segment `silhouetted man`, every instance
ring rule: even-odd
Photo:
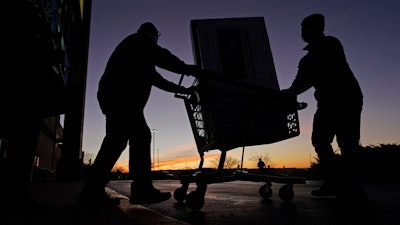
[[[260,174],[264,174],[265,164],[260,157],[259,160],[257,164],[258,168],[259,168],[259,172]]]
[[[314,95],[317,102],[317,109],[314,116],[312,138],[312,143],[323,167],[325,172],[325,182],[318,190],[314,190],[311,194],[315,196],[325,196],[336,195],[338,199],[343,200],[366,201],[368,199],[363,187],[360,165],[357,161],[356,153],[360,148],[359,142],[360,138],[360,121],[363,102],[363,95],[360,87],[347,62],[343,48],[340,42],[337,38],[330,36],[325,36],[324,31],[325,23],[323,14],[312,14],[304,19],[301,24],[301,34],[302,38],[308,45],[303,49],[309,52],[300,60],[297,74],[290,88],[281,91],[285,96],[295,96],[300,94],[313,87],[315,91]],[[341,160],[339,160],[331,145],[335,136],[341,151]]]
[[[120,200],[111,198],[105,193],[105,187],[108,181],[108,176],[116,162],[125,148],[129,143],[129,171],[132,178],[130,204],[143,203],[156,203],[168,200],[172,195],[168,192],[161,192],[153,186],[151,176],[151,132],[146,122],[143,112],[149,97],[153,85],[165,91],[184,94],[190,94],[194,91],[190,88],[186,88],[166,80],[156,71],[155,66],[180,74],[195,75],[202,71],[196,65],[188,65],[164,48],[160,47],[157,43],[160,33],[152,23],[148,22],[142,24],[137,32],[126,37],[116,48],[109,59],[99,85],[97,96],[100,107],[106,118],[106,134],[81,194],[78,200],[79,204],[112,205],[118,205]]]

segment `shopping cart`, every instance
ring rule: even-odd
[[[196,88],[195,94],[189,95],[175,95],[175,97],[183,99],[189,118],[200,159],[199,167],[195,173],[188,175],[182,175],[180,178],[182,186],[174,191],[174,198],[179,202],[186,201],[186,205],[193,210],[198,210],[203,207],[205,194],[208,184],[240,180],[264,182],[259,191],[260,196],[264,198],[270,198],[272,194],[271,186],[273,182],[286,184],[279,189],[279,195],[282,200],[287,202],[294,199],[293,184],[305,183],[305,179],[301,177],[263,175],[238,173],[234,174],[225,174],[223,170],[227,151],[240,147],[251,146],[274,143],[298,136],[300,133],[298,115],[297,111],[306,107],[306,103],[298,103],[296,98],[285,98],[276,91],[241,80],[228,78],[214,72],[210,72],[195,79],[193,84]],[[212,150],[220,150],[221,154],[217,171],[212,173],[203,171],[204,153]],[[196,183],[197,189],[187,194],[189,183]],[[181,84],[184,76],[182,76],[178,84]]]

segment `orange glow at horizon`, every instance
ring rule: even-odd
[[[159,162],[155,162],[153,170],[188,170],[195,169],[199,168],[200,158],[199,156],[196,157],[190,156],[186,157],[182,157],[168,160],[164,160]],[[271,168],[310,168],[310,161],[302,161],[294,160],[289,162],[285,160],[284,162],[280,161],[270,163]],[[203,168],[216,168],[215,160],[219,160],[220,152],[216,152],[216,153],[204,155],[204,161]],[[125,173],[129,172],[128,162],[124,161],[120,161],[114,166],[113,171],[117,169]],[[242,168],[251,169],[257,168],[255,162],[248,162],[245,161]]]

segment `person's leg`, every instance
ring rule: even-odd
[[[332,147],[332,143],[335,135],[335,124],[334,115],[329,111],[318,109],[315,114],[313,122],[312,143],[318,156],[320,164],[323,170],[324,178],[324,182],[322,186],[317,190],[313,190],[311,194],[317,196],[329,196],[337,194],[338,183],[340,182],[339,174],[339,170],[340,158],[335,153]]]
[[[161,192],[153,186],[151,176],[151,133],[143,115],[142,114],[135,117],[136,119],[134,122],[135,126],[132,126],[133,128],[130,139],[129,158],[129,170],[133,180],[131,187],[130,204],[146,203],[158,203],[169,199],[172,195],[168,192]]]
[[[136,183],[152,183],[151,176],[151,158],[150,143],[148,143],[145,139],[143,140],[136,140],[130,143],[132,144],[129,148],[129,170],[131,175],[133,179]]]
[[[125,120],[120,117],[112,117],[108,116],[106,120],[106,134],[104,138],[100,149],[93,164],[89,170],[88,174],[85,180],[85,184],[81,193],[78,199],[78,203],[83,204],[108,205],[115,205],[119,204],[119,200],[109,198],[105,191],[105,187],[109,180],[109,175],[113,167],[123,151],[126,147],[128,142],[128,138],[126,130]]]
[[[363,184],[364,175],[361,155],[361,147],[359,143],[360,139],[360,132],[361,110],[355,109],[346,111],[341,120],[340,126],[338,130],[337,137],[337,141],[342,153],[343,163],[343,183],[340,189],[337,198],[343,200],[354,200],[358,202],[364,202],[368,200],[368,197],[364,189]]]

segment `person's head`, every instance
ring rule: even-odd
[[[157,43],[158,39],[161,34],[154,25],[154,24],[150,22],[146,22],[142,24],[141,25],[137,31],[137,33],[141,33],[147,35]]]
[[[312,14],[303,19],[301,23],[301,35],[303,40],[308,43],[312,42],[319,39],[324,36],[324,31],[325,25],[324,16],[321,14]]]

